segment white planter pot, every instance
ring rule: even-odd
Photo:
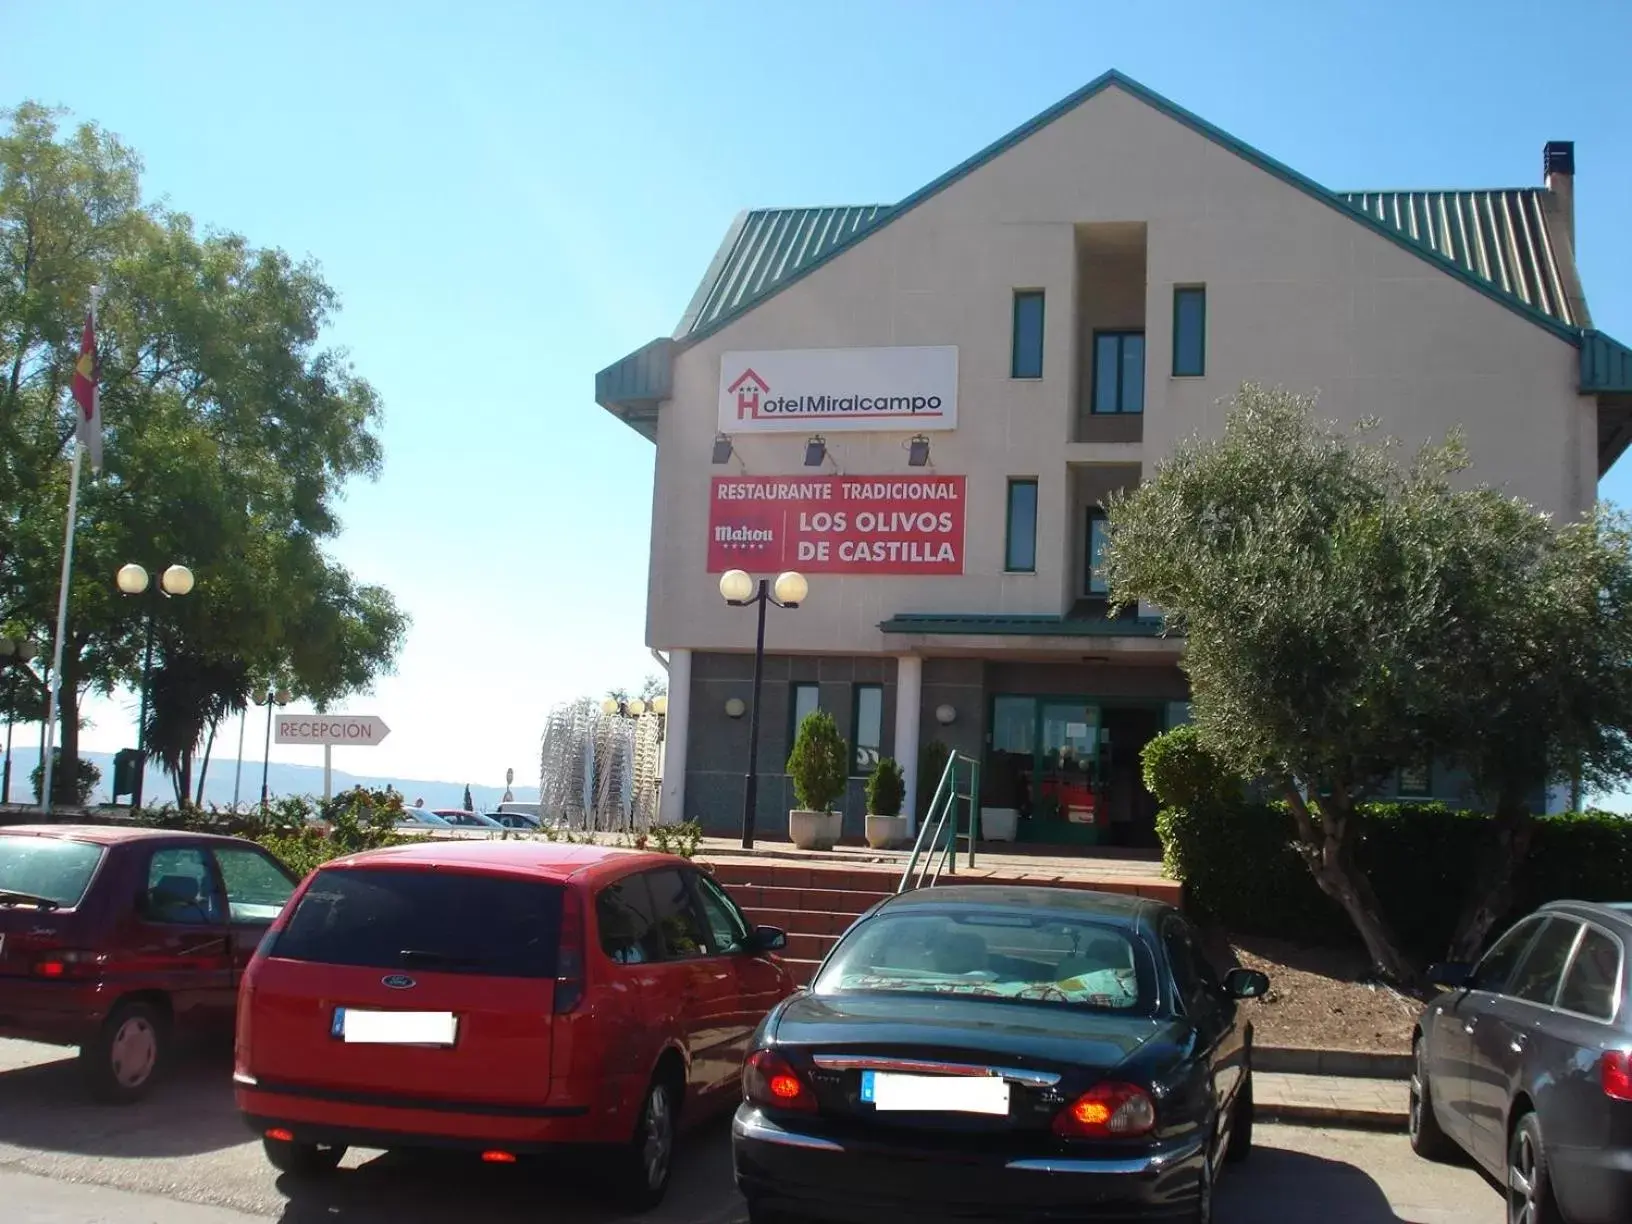
[[[835,845],[841,830],[842,814],[792,809],[789,813],[789,837],[797,848],[807,850],[831,850]]]
[[[982,808],[980,815],[980,836],[982,840],[1005,842],[1012,842],[1016,840],[1019,815],[1017,809],[989,808]]]
[[[903,815],[887,816],[868,814],[865,817],[865,834],[868,845],[876,849],[886,849],[898,847],[906,842],[908,831],[907,817]]]

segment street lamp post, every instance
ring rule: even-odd
[[[9,803],[9,796],[12,765],[12,739],[15,710],[16,680],[12,667],[25,667],[39,652],[39,644],[31,639],[15,639],[0,635],[0,669],[4,669],[7,681],[6,700],[6,733],[4,763],[0,770],[0,804]]]
[[[757,760],[766,618],[767,607],[772,604],[782,608],[797,608],[808,596],[808,583],[804,576],[794,571],[783,572],[773,583],[765,579],[755,580],[743,570],[731,570],[722,575],[719,585],[721,595],[731,607],[757,606],[758,610],[749,734],[749,751],[741,825],[743,849],[752,849],[754,842],[754,828],[757,799]]]
[[[267,815],[269,807],[269,756],[272,728],[273,706],[286,706],[291,701],[291,695],[288,689],[284,688],[275,689],[269,684],[264,692],[257,692],[254,697],[255,704],[266,706],[267,715],[263,761],[263,778],[261,792],[261,805],[263,818]]]
[[[136,771],[132,795],[132,809],[140,811],[143,801],[146,755],[146,720],[149,702],[153,649],[154,613],[155,604],[150,603],[145,610],[145,642],[139,706]],[[193,572],[184,565],[174,564],[163,570],[154,595],[164,599],[184,597],[192,591],[195,583]],[[116,573],[116,585],[123,594],[130,597],[141,597],[150,590],[149,572],[139,564],[127,563]]]

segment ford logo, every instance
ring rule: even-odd
[[[416,984],[415,979],[406,975],[395,974],[382,977],[382,984],[389,988],[399,990],[413,988]]]

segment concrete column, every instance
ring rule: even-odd
[[[922,658],[912,655],[901,655],[898,659],[894,756],[902,770],[905,790],[903,812],[908,816],[910,833],[916,834],[916,796],[922,696]]]
[[[690,649],[671,649],[669,653],[667,709],[659,815],[660,823],[679,823],[685,820],[684,798],[687,758],[692,655]]]

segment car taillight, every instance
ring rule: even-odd
[[[1114,1082],[1097,1085],[1056,1115],[1052,1128],[1057,1135],[1070,1138],[1125,1137],[1143,1135],[1154,1129],[1156,1121],[1155,1107],[1148,1094],[1138,1086]]]
[[[743,1090],[745,1098],[753,1104],[780,1110],[813,1111],[818,1107],[813,1093],[783,1056],[769,1050],[759,1050],[750,1055],[743,1067]]]
[[[583,998],[584,944],[584,927],[582,903],[578,890],[569,887],[563,890],[553,1008],[554,1014],[564,1014],[573,1011]]]
[[[1600,1065],[1602,1091],[1612,1099],[1632,1102],[1632,1051],[1622,1050],[1613,1050],[1604,1052]]]
[[[106,965],[108,958],[105,953],[75,950],[57,950],[43,956],[33,963],[34,976],[53,980],[94,978],[100,976]]]

